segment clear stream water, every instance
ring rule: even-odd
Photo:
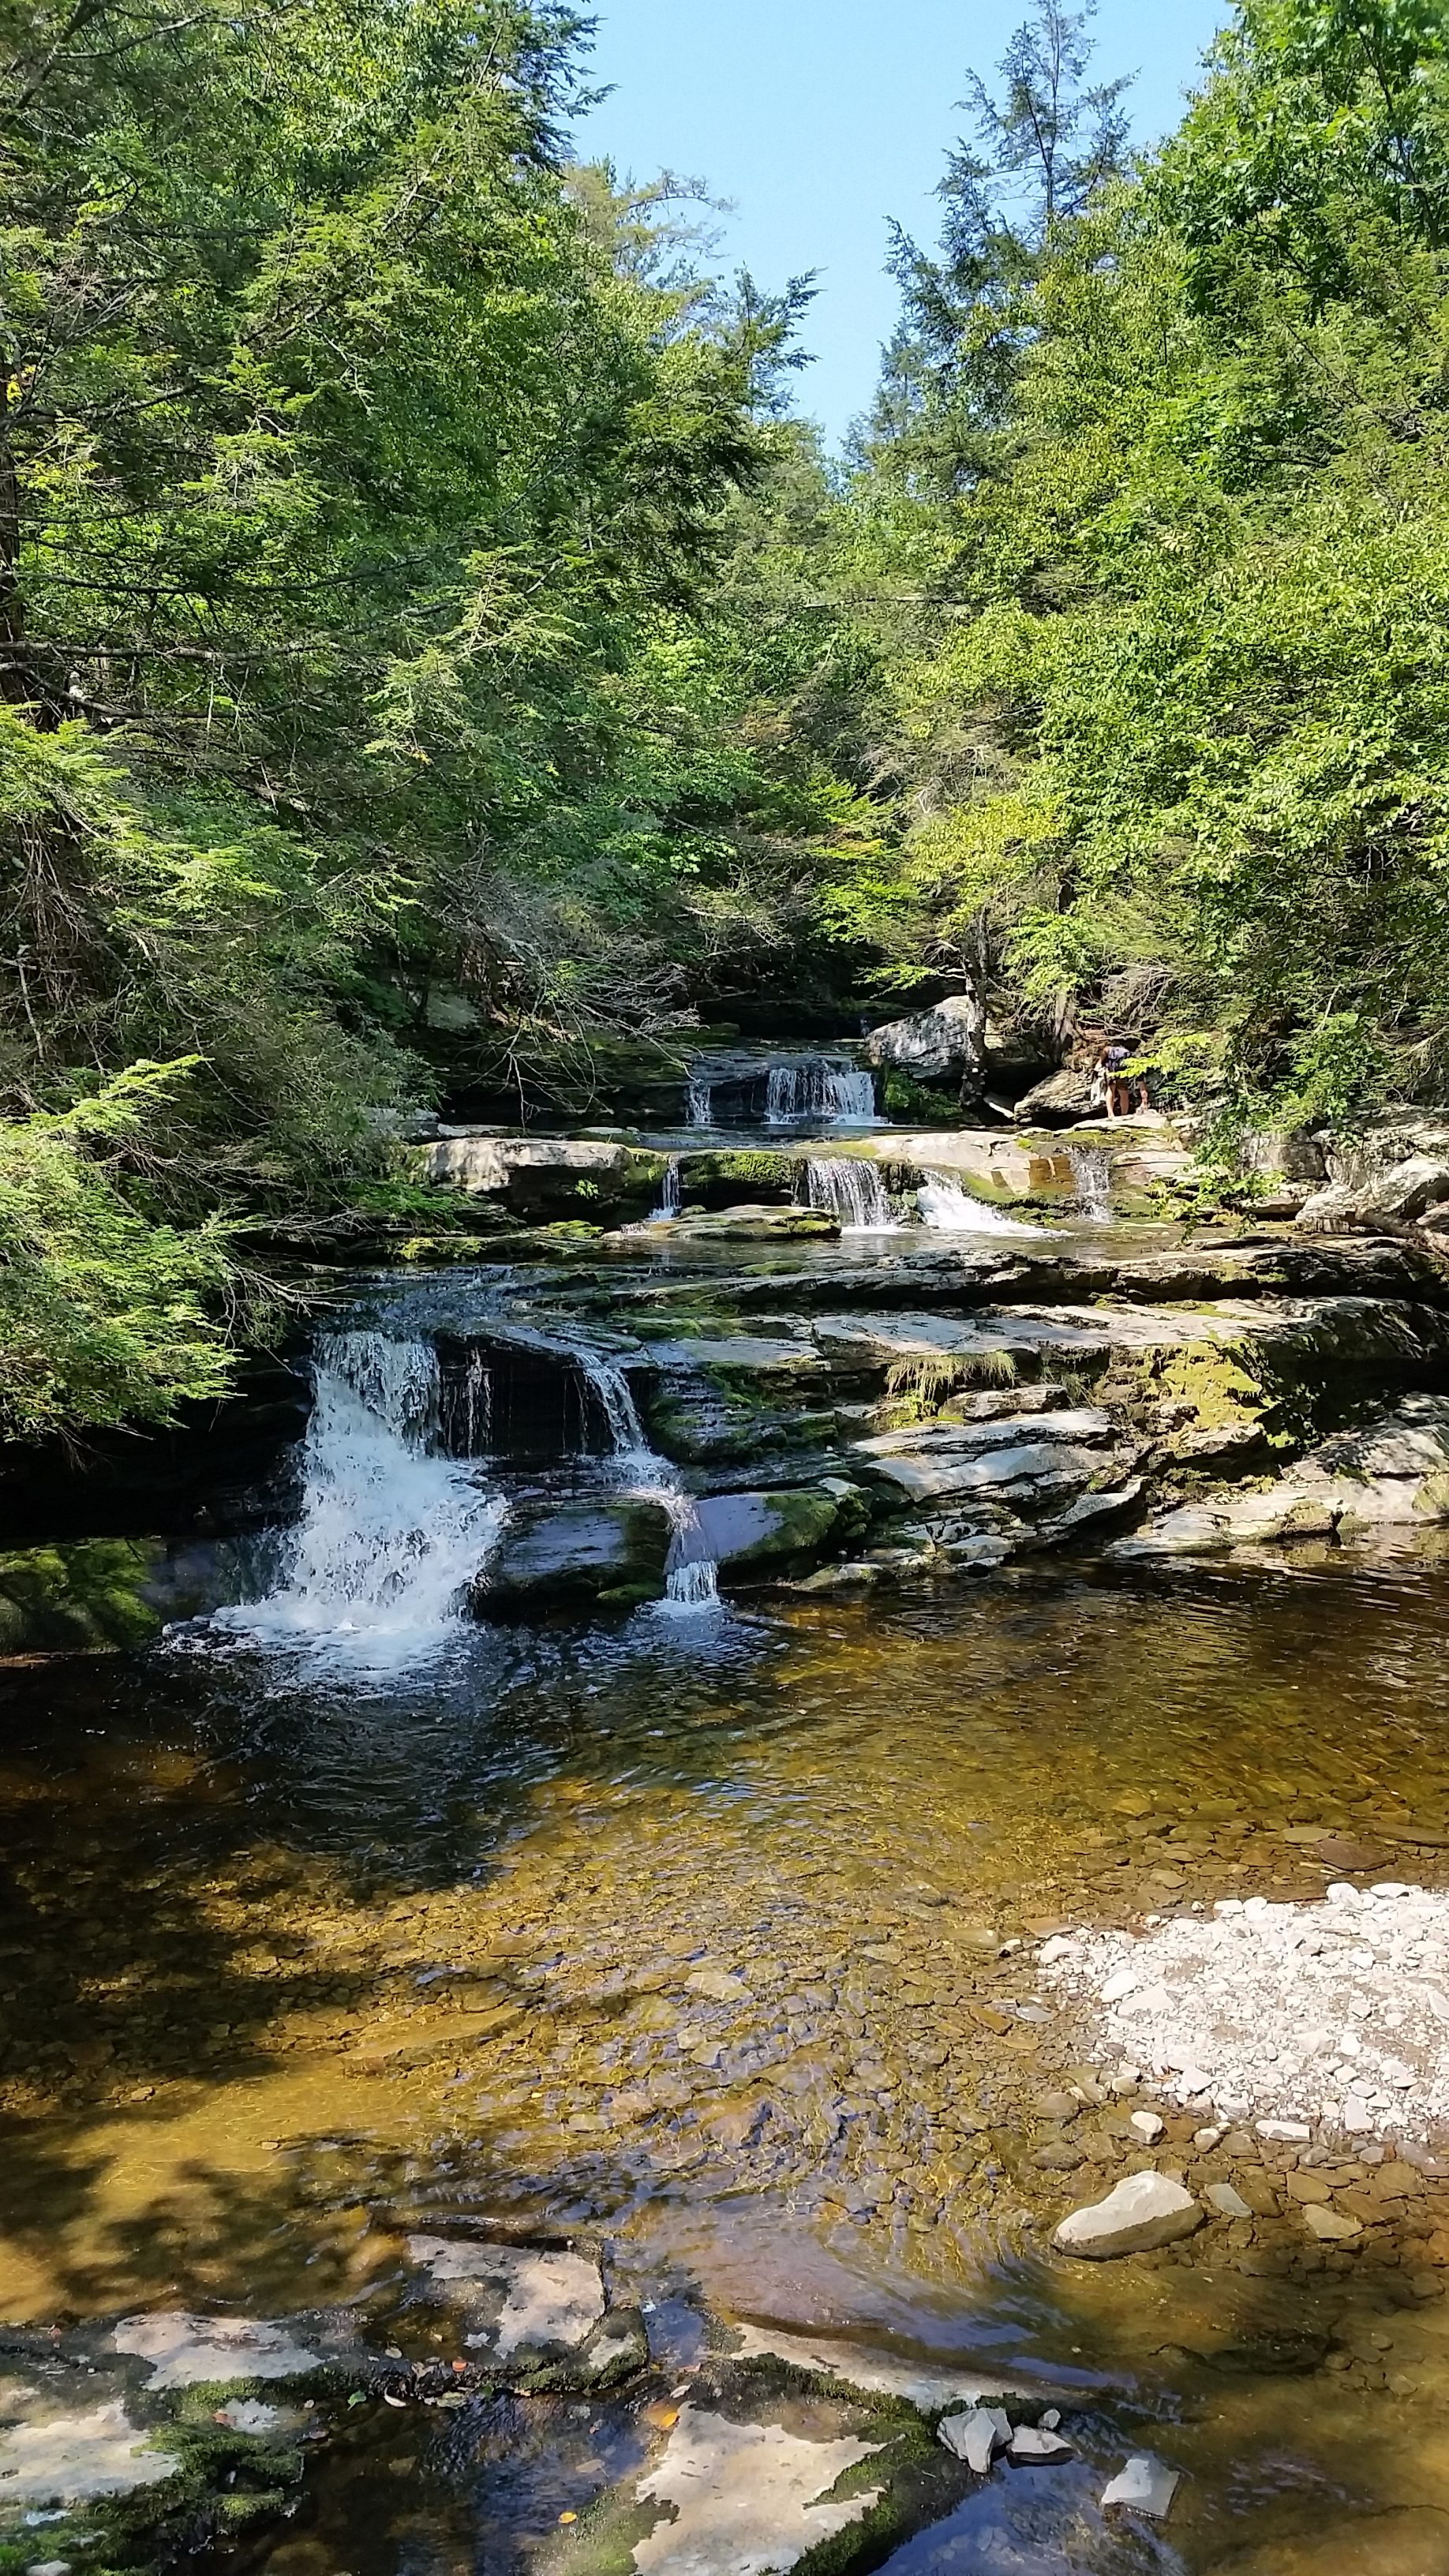
[[[1348,1835],[1391,1874],[1449,1882],[1449,1683],[1442,1571],[1293,1561],[1282,1571],[1110,1575],[1055,1565],[908,1594],[718,1603],[677,1474],[650,1452],[622,1372],[601,1349],[579,1359],[600,1419],[583,1475],[675,1504],[672,1603],[611,1630],[491,1628],[464,1614],[462,1592],[501,1526],[486,1372],[463,1379],[449,1445],[430,1340],[338,1330],[322,1346],[302,1517],[248,1607],[143,1654],[12,1667],[2,1698],[0,2316],[40,2322],[157,2303],[285,2311],[370,2294],[396,2274],[408,2225],[484,2215],[602,2230],[621,2283],[654,2300],[661,2348],[687,2355],[704,2306],[1056,2381],[1081,2455],[1067,2470],[1004,2475],[888,2563],[914,2576],[1432,2576],[1449,2466],[1449,2313],[1422,2211],[1357,2257],[1311,2244],[1289,2206],[1232,2244],[1220,2233],[1130,2264],[1067,2268],[1045,2250],[1074,2178],[1036,2163],[1052,2083],[1019,1965],[982,1942],[1228,1894],[1321,1892],[1314,1832]],[[244,2560],[272,2576],[523,2576],[558,2526],[637,2456],[626,2406],[483,2402],[426,2428],[380,2409],[315,2466],[304,2510]],[[1140,2445],[1187,2473],[1168,2527],[1108,2527],[1096,2506],[1105,2472]],[[684,1983],[703,1965],[739,1981],[728,2003]]]

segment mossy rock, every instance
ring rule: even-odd
[[[642,1498],[568,1504],[525,1527],[509,1532],[478,1578],[473,1607],[484,1620],[526,1618],[598,1610],[619,1615],[663,1594],[673,1527],[662,1505]]]
[[[699,1519],[710,1551],[718,1560],[723,1583],[746,1583],[800,1570],[817,1563],[848,1518],[851,1534],[862,1524],[845,1512],[846,1495],[817,1486],[709,1496],[699,1504]]]
[[[0,1557],[0,1653],[126,1651],[149,1643],[160,1632],[164,1616],[147,1595],[164,1551],[157,1542],[101,1539],[14,1552]]]

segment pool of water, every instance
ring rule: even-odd
[[[1232,2547],[1291,2548],[1344,2498],[1403,2516],[1434,2509],[1449,2468],[1449,2338],[1422,2242],[1357,2260],[1270,2224],[1236,2252],[1207,2235],[1149,2260],[1071,2270],[1046,2251],[1051,2225],[1082,2189],[1035,2160],[1071,2037],[1020,2013],[1031,1943],[1061,1920],[1109,1922],[1228,1894],[1322,1892],[1311,1829],[1344,1834],[1421,1884],[1449,1880],[1449,1699],[1441,1577],[1312,1569],[1114,1579],[1059,1569],[862,1605],[812,1601],[593,1633],[463,1631],[414,1668],[382,1677],[191,1631],[141,1658],[83,1659],[10,1671],[0,1732],[4,2158],[0,2168],[0,2315],[42,2321],[158,2302],[281,2310],[370,2292],[392,2275],[407,2224],[459,2210],[601,2226],[645,2293],[1020,2371],[1049,2371],[1082,2401],[1127,2407],[1189,2476],[1162,2556],[1075,2524],[1070,2481],[1051,2506],[982,2504],[900,2568],[1217,2569]],[[528,2563],[500,2496],[548,2493],[628,2438],[598,2410],[510,2436],[498,2409],[425,2459],[386,2426],[323,2485],[314,2565],[370,2576]],[[1243,2559],[1245,2569],[1330,2565],[1310,2555]]]

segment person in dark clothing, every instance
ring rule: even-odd
[[[1131,1052],[1125,1044],[1115,1041],[1104,1047],[1098,1060],[1098,1069],[1104,1089],[1106,1110],[1109,1119],[1130,1115],[1132,1087],[1124,1072]]]

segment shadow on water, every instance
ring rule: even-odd
[[[870,1609],[830,1603],[675,1627],[654,1616],[609,1635],[480,1632],[415,1675],[370,1681],[238,1652],[173,1651],[11,1673],[0,1744],[5,2032],[0,2311],[37,2318],[180,2300],[275,2311],[388,2290],[409,2222],[509,2211],[608,2230],[626,2278],[672,2277],[734,2311],[1059,2379],[1126,2426],[1193,2473],[1172,2553],[1086,2538],[1070,2482],[994,2533],[982,2502],[900,2570],[1211,2568],[1243,2533],[1291,2532],[1335,2499],[1427,2509],[1444,2484],[1445,2312],[1390,2257],[1354,2268],[1305,2253],[1258,2271],[1193,2255],[1076,2273],[1037,2251],[1071,2179],[1031,2174],[1032,2033],[992,2026],[993,1959],[968,1960],[941,1928],[980,1915],[1001,1930],[1263,1888],[1313,1893],[1304,1822],[1383,1842],[1408,1828],[1449,1841],[1449,1687],[1435,1587],[1411,1575],[1070,1579],[1059,1573]],[[410,2500],[383,2514],[417,2447],[386,2427],[319,2492],[318,2558],[272,2556],[276,2572],[467,2565],[500,2480],[584,2474],[598,2411],[547,2429],[458,2420],[449,2476],[468,2509],[409,2557]],[[1441,1882],[1443,1853],[1428,1839],[1402,1873]],[[369,2525],[368,2556],[336,2538]]]

